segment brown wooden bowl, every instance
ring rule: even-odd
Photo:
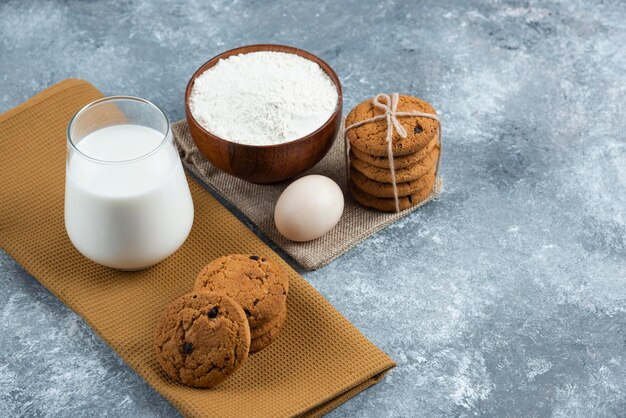
[[[331,147],[340,127],[342,112],[342,91],[339,78],[328,64],[313,54],[297,48],[283,45],[260,44],[236,48],[217,55],[200,67],[189,80],[185,94],[185,113],[192,138],[200,151],[212,164],[222,171],[251,182],[261,184],[275,183],[298,175],[312,167],[324,157]],[[189,99],[195,79],[205,71],[213,66],[221,59],[234,55],[257,51],[276,51],[296,54],[317,63],[325,71],[337,88],[338,98],[336,109],[328,120],[315,131],[301,138],[281,144],[263,146],[238,144],[219,137],[203,128],[194,118],[189,107]]]

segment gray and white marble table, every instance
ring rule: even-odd
[[[626,416],[626,3],[620,0],[488,1],[372,1],[217,1],[133,0],[108,2],[0,0],[0,111],[5,111],[62,78],[77,77],[91,81],[106,94],[129,94],[147,98],[163,106],[173,121],[183,117],[183,91],[188,78],[199,65],[221,51],[244,44],[264,42],[292,44],[320,55],[336,69],[344,85],[346,110],[381,91],[406,91],[432,102],[441,113],[445,129],[442,167],[445,190],[438,200],[379,233],[323,269],[302,275],[375,343],[399,363],[383,381],[335,410],[330,416],[548,416],[563,417]],[[176,416],[177,411],[137,376],[89,327],[4,253],[0,251],[0,416]]]

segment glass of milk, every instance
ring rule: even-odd
[[[191,195],[178,153],[174,144],[169,121],[161,109],[147,100],[134,97],[114,96],[92,102],[79,111],[70,122],[67,131],[67,146],[65,204],[65,226],[70,239],[77,250],[90,260],[108,267],[124,270],[139,270],[156,264],[175,252],[184,242],[192,227],[194,212]]]

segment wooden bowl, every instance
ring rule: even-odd
[[[340,127],[342,112],[342,90],[338,76],[326,62],[314,55],[303,50],[288,46],[268,44],[261,44],[241,47],[227,51],[216,56],[200,67],[193,75],[188,83],[185,94],[185,113],[191,135],[200,152],[216,167],[225,172],[253,183],[266,184],[278,182],[298,175],[312,167],[324,157],[331,147]],[[194,118],[189,107],[189,99],[195,79],[205,71],[213,66],[221,59],[234,55],[257,51],[276,51],[296,54],[317,63],[331,79],[337,88],[338,98],[337,105],[331,117],[315,131],[301,138],[281,144],[263,146],[238,144],[219,137],[203,128]]]

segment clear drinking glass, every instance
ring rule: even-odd
[[[88,104],[75,115],[68,125],[67,134],[66,183],[65,192],[65,225],[69,238],[78,251],[94,262],[110,267],[125,270],[139,270],[156,264],[175,252],[183,243],[191,230],[194,214],[192,199],[179,156],[173,141],[169,120],[160,108],[146,100],[134,97],[116,96],[101,99]]]

